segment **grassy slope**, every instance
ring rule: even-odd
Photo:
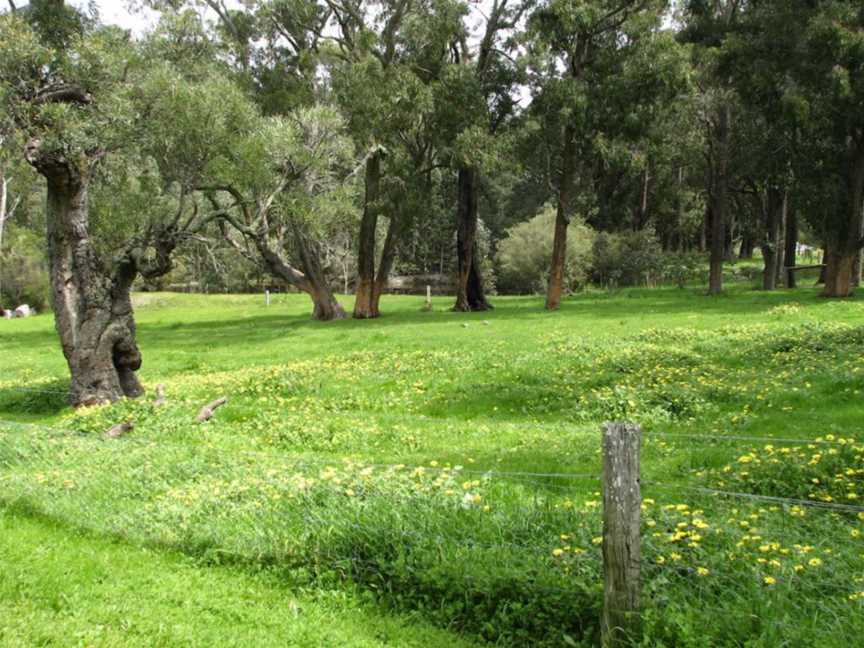
[[[561,563],[543,564],[567,524],[559,509],[565,495],[590,499],[597,486],[546,480],[514,487],[492,485],[484,492],[496,520],[479,523],[470,512],[432,507],[416,520],[398,506],[378,505],[373,493],[396,495],[377,484],[361,509],[330,499],[309,504],[367,524],[366,532],[347,525],[313,535],[317,553],[286,546],[309,531],[309,522],[290,507],[269,521],[256,518],[261,537],[234,524],[248,513],[219,498],[230,485],[256,479],[273,456],[272,474],[285,472],[279,457],[336,458],[405,463],[452,462],[479,468],[597,473],[598,422],[613,417],[637,418],[651,432],[700,435],[704,433],[807,438],[830,433],[862,439],[860,408],[864,371],[856,329],[864,323],[864,301],[858,298],[840,303],[821,300],[812,289],[766,293],[736,286],[720,298],[706,298],[696,291],[665,289],[586,294],[568,300],[559,313],[545,314],[538,298],[498,298],[495,312],[468,315],[448,313],[449,300],[437,299],[434,313],[421,312],[421,298],[386,298],[380,321],[311,323],[306,298],[280,295],[268,310],[259,296],[140,295],[138,312],[145,384],[167,383],[169,408],[154,415],[146,406],[121,404],[110,410],[71,417],[60,394],[16,391],[16,387],[63,392],[64,367],[49,317],[0,323],[0,417],[96,432],[126,415],[136,419],[135,442],[155,443],[155,449],[93,458],[93,449],[69,450],[49,500],[27,476],[55,465],[47,454],[15,479],[34,494],[27,504],[57,519],[100,530],[133,529],[131,537],[152,540],[196,554],[218,547],[243,554],[243,560],[283,561],[387,556],[401,542],[418,563],[409,575],[377,569],[352,575],[375,590],[384,580],[391,601],[411,609],[450,599],[434,574],[445,549],[453,553],[441,566],[446,581],[476,565],[501,565],[502,581],[532,572],[554,580]],[[794,524],[763,509],[740,510],[710,504],[709,517],[720,533],[709,547],[684,551],[688,568],[648,581],[651,597],[668,610],[651,627],[682,645],[700,645],[699,631],[707,621],[731,644],[777,645],[776,628],[730,621],[727,627],[709,610],[695,609],[710,601],[730,606],[728,612],[760,608],[764,617],[784,619],[805,642],[822,632],[787,616],[845,615],[850,572],[861,572],[855,543],[846,548],[849,532],[843,520],[810,517]],[[762,573],[727,566],[735,544],[723,541],[720,526],[738,523],[763,517],[762,535],[832,547],[847,561],[799,582],[778,572],[779,585],[765,588]],[[672,483],[713,474],[747,449],[740,444],[709,444],[648,439],[642,463],[648,478]],[[110,483],[99,483],[103,462],[114,474],[137,475],[136,462],[156,466],[144,510],[170,510],[165,498],[212,499],[198,518],[167,512],[136,526],[127,522],[139,501],[111,502]],[[811,497],[804,473],[752,483],[736,469],[734,487],[790,496]],[[464,542],[502,542],[530,544],[531,568],[502,569],[514,557],[476,548],[465,557]],[[422,522],[442,545],[425,564],[424,545],[388,535],[393,524],[415,525]],[[200,404],[225,392],[232,400],[204,430],[187,424]],[[181,449],[203,447],[219,457],[266,452],[240,467],[196,455],[193,467]],[[718,579],[715,592],[693,575],[698,564],[736,576],[734,587]],[[509,600],[535,586],[531,576],[514,592],[506,582],[481,585]],[[444,608],[426,611],[439,623],[467,616],[464,608]],[[520,523],[525,505],[543,508],[540,492],[554,509]],[[586,513],[580,546],[589,548],[597,522]],[[588,585],[596,581],[595,563],[579,563],[572,563]],[[646,532],[649,560],[668,559],[668,548],[656,548]],[[493,639],[501,636],[469,619],[461,627]],[[66,478],[82,481],[79,500],[67,493]],[[75,507],[82,497],[94,504],[90,518]],[[656,522],[674,527],[680,521],[658,511]],[[525,623],[501,618],[495,622],[524,629]],[[177,474],[166,467],[179,457]],[[224,510],[226,522],[211,521]]]

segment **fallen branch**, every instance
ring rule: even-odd
[[[203,407],[196,418],[197,423],[202,423],[207,421],[213,417],[215,410],[224,405],[227,401],[227,397],[222,397],[215,400]]]
[[[167,401],[165,394],[165,386],[162,384],[158,384],[156,387],[156,398],[154,402],[154,407],[160,407],[165,405]]]
[[[134,429],[134,422],[125,422],[116,425],[111,428],[104,434],[104,438],[109,439],[113,439],[121,437],[133,429]]]

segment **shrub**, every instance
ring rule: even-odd
[[[679,288],[684,288],[687,283],[699,281],[704,283],[706,279],[704,256],[698,253],[675,253],[664,256],[661,270],[664,281],[675,285]]]
[[[642,230],[637,232],[607,233],[598,234],[593,241],[593,263],[591,273],[592,282],[609,287],[621,286],[632,286],[655,282],[662,277],[663,261],[663,253],[660,244],[652,230]]]
[[[537,293],[545,291],[547,283],[552,251],[556,213],[554,207],[546,206],[538,215],[526,222],[518,224],[507,231],[507,237],[498,244],[498,261],[500,265],[500,287],[504,292]],[[565,290],[574,291],[584,286],[587,280],[591,261],[592,244],[594,231],[580,220],[574,219],[569,226],[564,282]]]
[[[49,302],[49,282],[46,258],[39,236],[33,232],[23,229],[10,226],[4,238],[3,250],[0,256],[0,277],[1,281],[0,302],[11,309],[25,303],[39,311],[45,310]]]

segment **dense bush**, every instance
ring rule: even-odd
[[[689,282],[707,281],[707,274],[704,255],[697,253],[673,253],[664,255],[661,269],[663,281],[674,285],[683,289]]]
[[[546,289],[551,258],[556,213],[553,207],[547,206],[542,212],[529,221],[516,225],[507,231],[508,236],[498,245],[498,261],[500,266],[499,287],[503,292],[528,293],[542,292]],[[577,290],[585,285],[590,270],[592,245],[594,230],[575,218],[569,227],[568,235],[564,285],[567,291]]]
[[[591,278],[594,283],[607,287],[649,285],[661,281],[664,262],[663,252],[657,237],[651,229],[633,232],[609,233],[598,233],[593,242],[593,259]]]
[[[5,234],[3,249],[0,257],[0,304],[11,309],[23,304],[27,304],[39,311],[47,309],[49,301],[49,283],[46,259],[40,235],[32,231],[10,226]]]

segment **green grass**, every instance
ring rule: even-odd
[[[0,645],[11,647],[72,645],[79,646],[309,646],[349,646],[371,648],[382,646],[468,646],[455,636],[373,610],[358,597],[342,591],[295,592],[273,575],[222,568],[203,568],[185,556],[170,552],[134,547],[126,543],[75,532],[46,520],[0,512]]]
[[[604,419],[634,419],[643,425],[645,600],[645,643],[652,645],[844,645],[864,631],[860,591],[864,591],[864,520],[851,514],[712,497],[682,487],[697,486],[854,505],[864,504],[864,422],[864,300],[826,301],[809,288],[767,293],[738,284],[714,299],[694,289],[643,289],[577,294],[551,315],[537,298],[496,298],[494,312],[467,314],[449,313],[450,299],[436,298],[433,312],[422,311],[422,297],[385,298],[381,320],[315,323],[303,296],[278,296],[268,309],[260,296],[137,295],[136,300],[145,385],[166,384],[169,404],[156,410],[148,400],[73,412],[64,405],[67,378],[50,317],[0,323],[0,418],[38,427],[7,425],[0,448],[0,497],[11,519],[35,522],[87,544],[122,540],[123,551],[147,551],[154,563],[147,573],[169,572],[156,559],[193,560],[185,567],[204,578],[256,578],[306,592],[347,592],[351,621],[375,632],[377,613],[349,603],[361,595],[413,619],[393,626],[397,646],[412,638],[434,646],[426,622],[448,629],[469,640],[514,645],[589,645],[596,641],[600,601],[599,428]],[[192,423],[200,406],[222,394],[230,400],[206,426]],[[124,418],[136,421],[136,430],[118,442],[101,441],[101,432]],[[745,438],[844,439],[843,446],[749,441]],[[579,479],[500,474],[504,472],[575,473]],[[39,543],[37,527],[20,532],[22,546]],[[32,568],[50,581],[59,569],[50,563]],[[301,618],[312,644],[330,644]],[[142,605],[142,622],[162,615]],[[15,607],[3,589],[1,605]]]

